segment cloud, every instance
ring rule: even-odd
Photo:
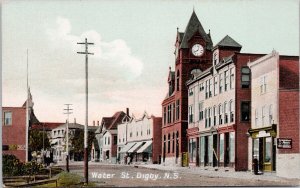
[[[62,54],[65,50],[67,54],[71,54],[78,59],[76,52],[80,51],[84,51],[84,45],[78,45],[77,42],[84,42],[85,38],[87,38],[89,43],[93,41],[94,45],[89,45],[89,51],[95,54],[89,57],[91,61],[95,62],[96,66],[92,69],[102,73],[101,77],[110,77],[110,73],[102,70],[109,68],[116,74],[114,79],[125,79],[131,81],[141,75],[143,68],[143,62],[139,58],[132,54],[130,47],[126,43],[123,39],[117,39],[109,42],[102,40],[101,35],[96,31],[92,30],[83,32],[81,35],[75,35],[71,34],[72,27],[70,22],[67,18],[58,17],[56,21],[56,28],[48,28],[46,32],[48,36],[50,41],[50,45],[57,50],[62,50],[61,52]]]

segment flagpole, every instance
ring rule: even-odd
[[[27,51],[27,88],[26,86],[27,93],[26,108],[26,139],[25,137],[26,141],[26,157],[25,161],[28,162],[28,138],[29,140],[28,136],[29,132],[28,134],[29,128],[29,106],[28,102],[29,98],[29,93],[28,78],[28,48]]]

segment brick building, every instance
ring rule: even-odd
[[[2,140],[3,154],[11,154],[16,156],[21,161],[25,162],[26,160],[26,102],[21,106],[23,107],[2,107],[2,121],[3,119],[2,126]],[[33,124],[39,123],[39,122],[34,113],[33,106],[32,98],[30,93],[29,104],[29,127]],[[29,161],[30,159],[30,150],[28,151],[29,155]]]
[[[251,98],[250,94],[250,70],[247,66],[248,62],[262,56],[258,54],[240,53],[242,46],[229,36],[227,35],[218,43],[213,47],[211,59],[213,63],[211,67],[204,69],[199,68],[195,69],[190,72],[191,77],[187,82],[188,90],[188,127],[187,131],[188,135],[189,165],[194,166],[230,167],[236,170],[247,170],[247,166],[248,156],[247,152],[248,139],[246,134],[251,122],[250,115],[250,102]]]
[[[299,146],[299,56],[281,56],[278,52],[274,51],[273,52],[255,61],[248,63],[248,65],[251,69],[251,80],[252,86],[251,90],[252,112],[252,116],[251,129],[249,129],[249,158],[258,160],[259,171],[275,171],[278,176],[293,178],[299,178],[300,153]],[[291,140],[291,145],[281,146],[280,140]],[[249,162],[249,169],[251,169],[251,165]]]
[[[181,165],[182,153],[187,151],[187,139],[186,130],[188,127],[188,109],[186,108],[188,105],[188,91],[186,85],[186,81],[189,79],[190,73],[193,69],[199,69],[204,70],[211,66],[212,62],[211,60],[212,52],[212,41],[209,33],[206,33],[196,15],[194,10],[187,25],[185,32],[181,32],[177,31],[175,46],[175,70],[173,71],[169,70],[168,82],[169,90],[165,98],[162,103],[162,115],[163,119],[162,128],[162,153],[163,163],[168,164],[172,164]]]

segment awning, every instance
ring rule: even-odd
[[[144,142],[136,142],[136,144],[129,150],[127,151],[130,153],[136,152],[137,148],[138,150],[139,148],[143,143]]]
[[[152,144],[152,140],[148,141],[146,141],[146,142],[137,152],[137,153],[141,153],[146,152],[151,153],[152,151],[152,147],[151,149]]]
[[[135,142],[131,142],[133,143],[128,143],[121,149],[120,153],[125,153],[135,145]]]

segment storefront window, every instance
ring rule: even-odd
[[[267,162],[271,162],[272,148],[272,142],[271,137],[267,137],[265,140],[265,156],[264,161]]]
[[[220,134],[220,162],[224,162],[224,134]]]
[[[235,156],[235,133],[234,132],[230,132],[230,162],[234,162]]]
[[[195,138],[191,138],[189,141],[189,161],[192,162],[196,162],[196,140]]]
[[[204,161],[204,138],[206,137],[200,137],[200,162],[203,163]]]

